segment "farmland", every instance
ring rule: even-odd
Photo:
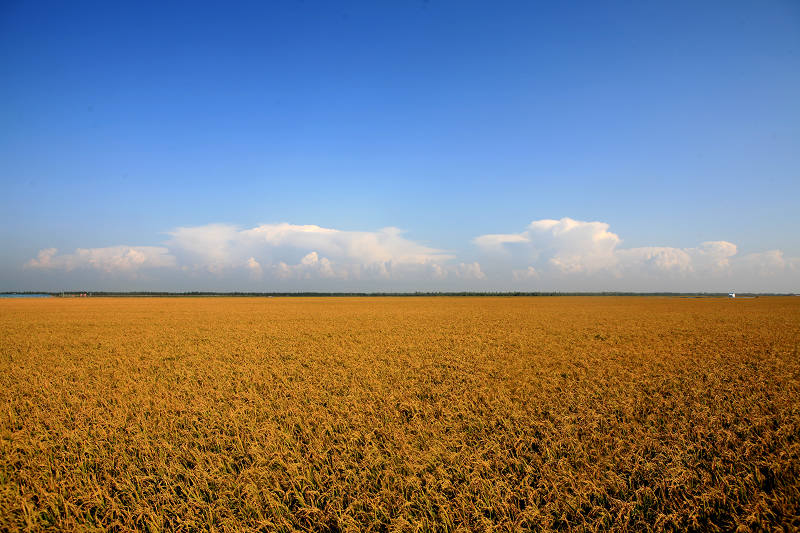
[[[0,301],[0,530],[230,531],[365,530],[381,531],[567,529],[612,530],[800,529],[800,298],[780,297],[746,300],[615,297],[515,298],[108,298]]]

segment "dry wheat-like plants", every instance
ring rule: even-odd
[[[109,298],[0,301],[0,530],[202,531],[701,530],[799,529],[800,522],[800,298],[762,298],[747,300],[622,297],[397,298]]]

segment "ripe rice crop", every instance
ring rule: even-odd
[[[749,300],[622,297],[396,298],[105,298],[0,301],[0,530],[286,531],[577,530],[714,530],[800,528],[800,298],[761,298]]]

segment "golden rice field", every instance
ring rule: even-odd
[[[798,530],[800,520],[800,298],[762,298],[747,300],[622,297],[397,298],[97,298],[0,301],[0,531],[80,530],[101,531],[317,531],[722,530]]]

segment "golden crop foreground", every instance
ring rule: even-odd
[[[609,297],[421,298],[189,298],[0,300],[0,530],[72,529],[173,531],[374,530],[678,529],[800,528],[800,298],[763,298],[748,300]]]

